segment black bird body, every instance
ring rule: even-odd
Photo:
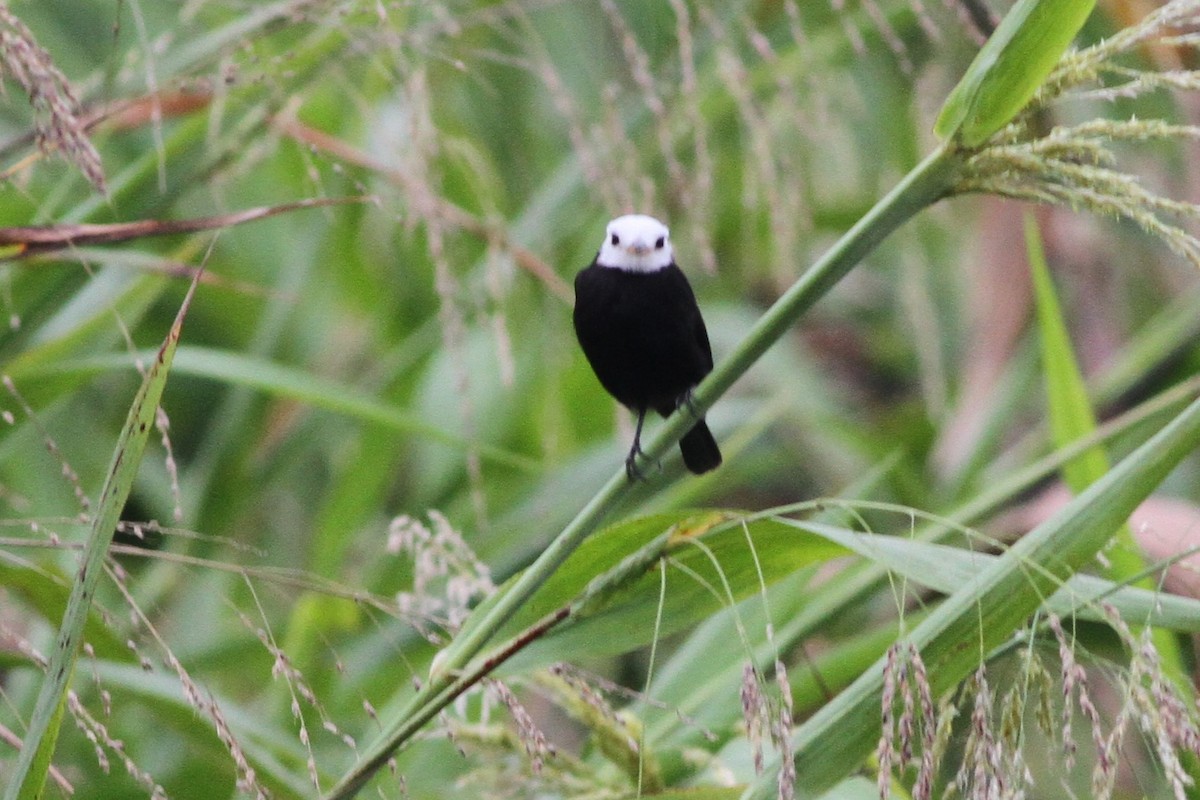
[[[686,395],[714,366],[707,333],[692,291],[681,270],[673,264],[652,273],[635,273],[593,264],[579,273],[575,280],[576,302],[574,321],[578,339],[601,384],[617,401],[634,410],[652,409],[664,416],[669,415]]]
[[[692,289],[673,257],[664,226],[651,218],[635,214],[612,221],[604,245],[591,265],[576,275],[574,324],[578,340],[601,385],[619,402],[638,413],[638,431],[626,466],[633,475],[635,458],[640,451],[640,431],[647,409],[666,416],[687,402],[691,390],[712,370],[713,362],[707,332]],[[686,467],[694,473],[706,472],[722,463],[719,449],[703,418],[679,442]]]

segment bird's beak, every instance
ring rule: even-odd
[[[650,248],[648,244],[639,241],[630,244],[628,248],[629,252],[637,256],[643,256],[650,252]]]

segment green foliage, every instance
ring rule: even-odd
[[[39,692],[15,771],[6,791],[5,798],[37,798],[42,796],[67,700],[67,695],[87,624],[91,619],[92,604],[114,534],[133,485],[149,435],[155,424],[158,408],[181,334],[181,330],[195,287],[193,283],[166,338],[146,373],[119,434],[111,465],[108,469],[81,558],[81,563],[64,611],[53,651],[46,667],[46,678]]]
[[[1,12],[0,221],[6,226],[149,224],[154,238],[107,226],[5,232],[0,239],[0,526],[0,781],[12,794],[45,779],[45,796],[213,798],[363,796],[721,798],[817,792],[841,799],[969,785],[972,699],[1057,682],[1070,658],[1100,668],[1131,719],[1123,757],[1139,796],[1168,796],[1180,778],[1158,733],[1138,691],[1161,688],[1143,649],[1169,659],[1163,637],[1199,629],[1196,597],[1164,595],[1163,565],[1108,536],[1143,497],[1195,506],[1197,350],[1195,205],[1187,146],[1197,135],[1175,103],[1196,77],[1150,47],[1195,49],[1196,4],[1175,0],[1126,30],[1099,13],[1065,56],[1092,3],[1018,2],[970,68],[981,34],[948,3],[869,3],[418,2],[18,4]],[[592,377],[570,330],[571,278],[593,256],[606,219],[634,209],[666,218],[707,320],[718,367],[695,394],[727,457],[714,474],[685,476],[674,445],[688,416],[650,421],[646,483],[628,484],[621,463],[631,426]],[[1030,290],[1019,217],[1004,204],[986,193],[1122,216],[1135,226],[1054,209],[1041,220],[1060,304]],[[1094,730],[1075,716],[1080,765],[1030,763],[1030,796],[1123,796],[1084,757]],[[917,719],[908,763],[884,746],[889,708],[899,716],[924,669],[942,727]],[[138,390],[195,277],[200,276],[174,363],[151,373],[163,415]],[[1033,496],[1085,458],[1090,489],[1052,515]],[[1064,748],[1059,718],[1048,732],[1028,712],[1009,766],[1024,781],[1023,753]],[[119,448],[134,419],[157,427],[141,457]],[[83,562],[97,592],[64,618]],[[233,215],[300,202],[285,213],[235,226]],[[1181,542],[1194,526],[1176,520],[1150,525]],[[935,108],[942,145],[927,145]]]
[[[947,99],[935,124],[936,134],[947,139],[953,138],[968,148],[977,147],[1012,120],[1041,86],[1091,14],[1096,0],[1019,0],[1006,15]]]

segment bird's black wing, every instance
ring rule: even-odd
[[[712,370],[713,366],[713,361],[710,343],[704,321],[697,306],[696,314],[693,323],[693,334],[698,345],[704,356],[704,370],[706,374]]]
[[[695,355],[701,368],[701,378],[713,369],[713,361],[710,343],[706,327],[693,291],[682,270],[673,264],[669,270],[679,286],[679,296],[687,299],[680,306],[679,312],[683,315],[683,320],[696,348]]]

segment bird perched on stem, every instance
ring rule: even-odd
[[[712,370],[713,362],[707,332],[692,289],[674,259],[668,228],[654,217],[632,213],[610,221],[603,242],[592,264],[576,275],[574,325],[580,344],[600,383],[615,399],[638,414],[635,437],[625,465],[631,479],[639,476],[636,458],[641,453],[640,438],[646,412],[651,409],[665,417],[681,406],[690,409],[691,390]],[[692,472],[698,474],[717,468],[722,459],[718,446],[702,416],[679,442],[684,464]]]

